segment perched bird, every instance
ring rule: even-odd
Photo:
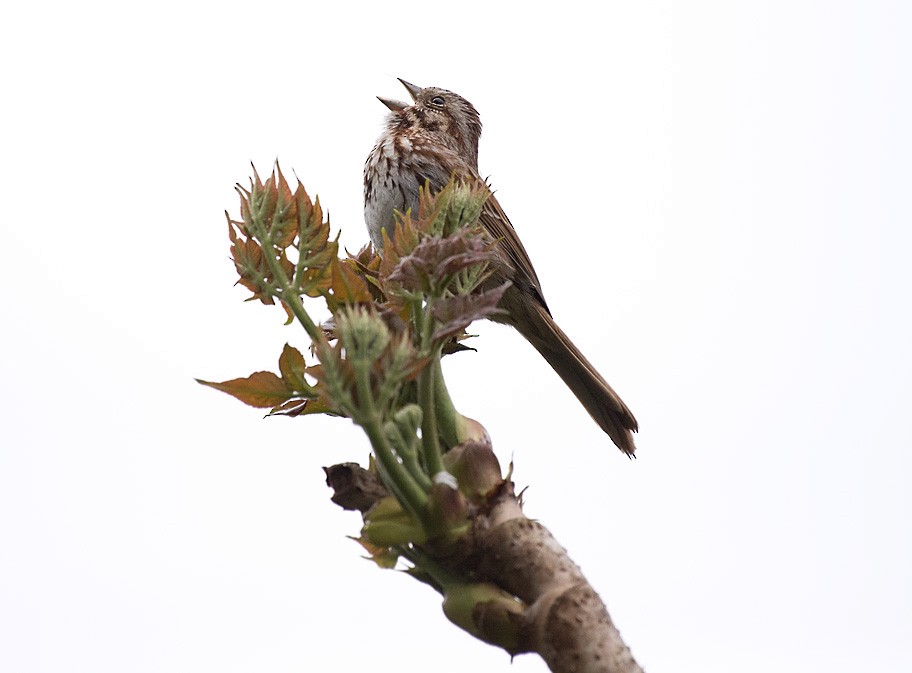
[[[364,169],[364,215],[371,239],[377,249],[382,249],[384,227],[391,236],[394,228],[394,211],[418,210],[419,189],[428,181],[433,192],[441,189],[453,177],[478,180],[478,145],[482,127],[478,113],[471,103],[455,93],[436,87],[422,88],[400,79],[413,100],[411,105],[394,100],[379,98],[390,110],[385,129],[367,159]],[[499,305],[504,311],[493,319],[513,326],[532,344],[557,373],[596,422],[622,451],[632,456],[635,449],[632,433],[638,429],[636,420],[626,405],[554,321],[544,298],[539,280],[527,253],[508,218],[492,194],[484,205],[479,221],[495,242],[498,259],[495,282],[510,280],[512,284],[503,296]]]

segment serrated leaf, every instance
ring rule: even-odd
[[[236,238],[230,248],[230,252],[235,263],[238,272],[242,279],[250,277],[253,271],[265,270],[263,262],[263,250],[254,240]]]
[[[251,204],[252,208],[264,222],[270,221],[274,216],[278,200],[278,193],[275,182],[275,171],[265,182],[261,181],[254,168],[254,173],[256,180],[256,184],[255,188],[251,190]]]
[[[240,210],[242,222],[244,223],[244,228],[241,230],[248,236],[246,226],[251,222],[250,201],[250,192],[242,187],[238,184],[235,184],[235,189],[239,196],[240,200]]]
[[[301,294],[313,297],[324,296],[332,284],[331,268],[338,256],[338,236],[333,240],[329,240],[330,230],[329,220],[324,221],[318,196],[313,203],[299,180],[294,194],[297,222],[297,240],[293,245],[298,253],[298,260],[294,273],[295,286]]]
[[[270,228],[273,236],[273,243],[277,248],[284,249],[291,245],[298,233],[298,203],[277,163],[272,178],[277,181],[277,209]]]
[[[266,282],[268,274],[262,248],[253,240],[236,237],[230,248],[230,253],[234,262],[239,278],[238,282],[253,293],[252,299],[258,299],[268,304],[273,303]]]
[[[229,214],[226,209],[225,214],[228,225],[228,234],[230,242],[233,243],[237,240],[237,234],[235,230],[238,226],[238,223],[237,223],[231,219]]]

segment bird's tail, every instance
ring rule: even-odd
[[[596,422],[618,447],[629,456],[633,456],[635,448],[632,432],[638,431],[638,424],[632,413],[621,399],[552,318],[544,306],[533,302],[524,302],[521,320],[510,321],[539,352],[566,384]],[[514,319],[520,317],[510,310]]]

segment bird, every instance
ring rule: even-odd
[[[373,245],[382,254],[384,228],[388,236],[394,235],[395,211],[417,210],[420,189],[428,184],[433,192],[439,191],[454,177],[468,181],[480,180],[478,168],[478,149],[482,126],[479,113],[469,101],[454,92],[438,87],[420,87],[399,78],[412,100],[411,104],[381,97],[377,97],[389,110],[384,130],[367,158],[364,168],[364,217]],[[513,326],[543,357],[563,381],[598,425],[621,451],[633,458],[635,445],[632,433],[638,431],[637,421],[628,407],[554,320],[545,299],[539,279],[529,257],[512,224],[492,193],[484,204],[479,221],[494,242],[497,259],[494,282],[511,281],[498,306],[501,310],[490,319]]]

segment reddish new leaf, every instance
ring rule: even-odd
[[[383,257],[379,268],[381,277],[388,277],[400,262],[401,258],[411,253],[420,241],[420,234],[409,214],[401,215],[397,214],[392,233],[384,229],[383,234]]]
[[[253,293],[255,299],[259,299],[265,303],[272,303],[272,299],[266,292],[265,281],[268,275],[262,249],[255,241],[249,239],[235,238],[230,248],[230,252],[236,267],[239,278],[239,283]]]
[[[254,168],[254,179],[251,191],[250,201],[252,209],[257,212],[264,222],[268,222],[274,216],[278,200],[278,193],[275,183],[275,174],[273,173],[267,181],[263,182]]]
[[[368,243],[355,254],[350,253],[346,250],[348,257],[357,268],[359,275],[364,278],[369,285],[375,303],[383,303],[386,299],[382,282],[379,277],[382,260],[381,256],[375,252],[372,244]]]
[[[359,275],[357,265],[351,260],[340,260],[336,259],[333,263],[332,268],[331,293],[327,298],[327,302],[331,311],[335,312],[340,306],[348,304],[371,303],[374,299],[364,278]]]
[[[300,293],[313,297],[323,296],[330,288],[332,281],[330,270],[332,265],[338,256],[338,237],[334,240],[329,240],[330,228],[329,220],[324,221],[319,198],[312,202],[299,180],[294,195],[297,217],[297,241],[293,244],[299,254],[295,279],[296,286]]]
[[[268,225],[273,237],[273,243],[277,248],[284,249],[291,245],[298,233],[298,204],[280,168],[277,163],[271,179],[277,182],[277,210],[272,220]]]
[[[198,383],[205,385],[229,394],[248,405],[259,408],[271,408],[281,404],[294,396],[294,391],[288,389],[282,379],[272,372],[261,371],[244,378],[240,378],[222,382],[212,382],[196,379]]]
[[[353,260],[363,271],[379,265],[380,257],[375,251],[371,242],[369,242],[353,254],[346,249],[347,258]]]
[[[287,388],[293,390],[301,392],[309,390],[311,386],[307,384],[305,377],[306,367],[305,359],[299,350],[286,343],[279,359],[279,367],[282,378]]]
[[[431,291],[449,282],[453,275],[471,266],[491,261],[494,255],[486,242],[465,230],[445,238],[429,237],[421,241],[408,256],[404,257],[390,274],[388,279],[393,282],[400,283],[404,288],[412,290]]]
[[[502,311],[498,305],[505,291],[511,286],[512,282],[508,281],[502,285],[486,292],[471,294],[467,296],[455,296],[433,302],[431,313],[439,324],[433,335],[434,340],[443,340],[457,335],[476,320],[483,319]]]

